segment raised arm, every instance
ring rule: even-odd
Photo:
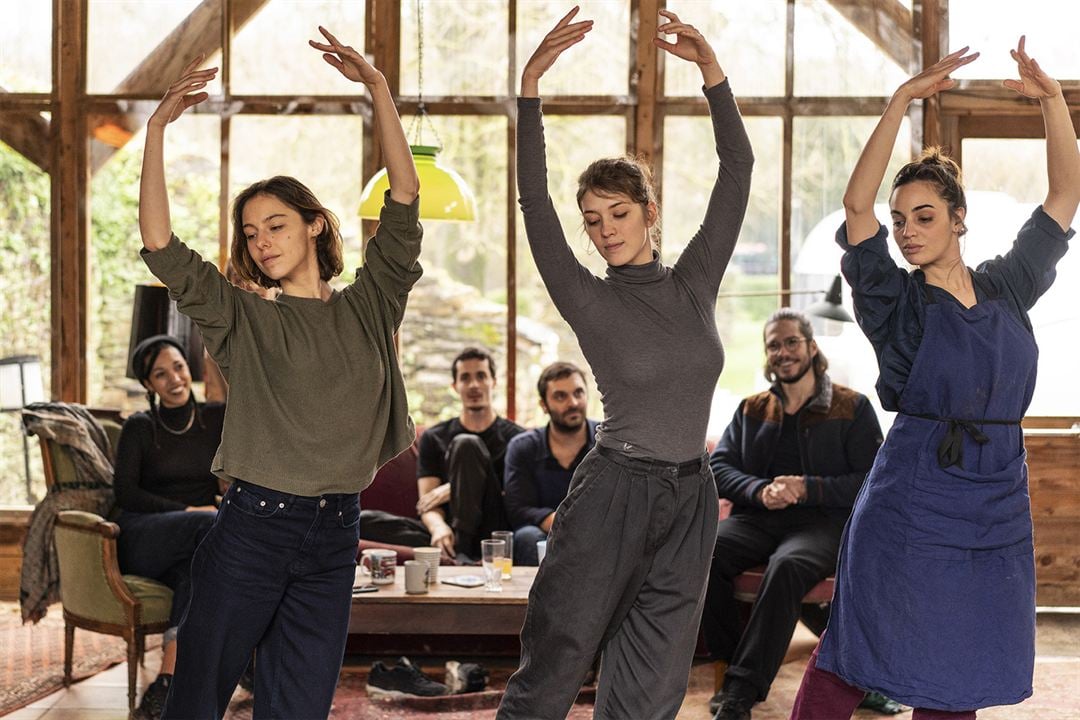
[[[717,176],[701,226],[684,251],[675,266],[676,271],[711,302],[715,296],[734,250],[748,203],[754,157],[746,131],[730,88],[725,83],[726,77],[711,46],[696,28],[680,20],[676,14],[662,9],[659,13],[669,21],[658,27],[658,31],[675,36],[675,43],[656,38],[654,44],[669,54],[696,65],[701,73],[710,110],[719,165]]]
[[[370,92],[375,115],[377,136],[385,159],[390,189],[390,197],[395,201],[407,205],[412,203],[419,194],[419,181],[410,149],[385,77],[382,73],[365,60],[363,56],[350,46],[343,45],[325,27],[319,26],[319,31],[327,39],[326,43],[309,41],[310,46],[323,52],[324,60],[352,82],[362,82]]]
[[[163,156],[165,127],[182,115],[185,110],[207,99],[208,93],[199,91],[216,75],[217,68],[195,70],[205,57],[200,54],[185,68],[180,77],[169,88],[158,107],[148,120],[140,182],[139,223],[144,247],[151,251],[158,250],[168,245],[172,232]]]
[[[535,98],[539,97],[539,80],[565,50],[584,39],[586,33],[592,29],[593,22],[589,20],[571,23],[581,8],[574,6],[545,37],[524,67],[521,82],[521,97]]]
[[[843,200],[846,219],[848,244],[854,246],[875,235],[880,225],[873,209],[876,196],[882,182],[900,126],[909,104],[916,99],[924,99],[954,86],[956,82],[948,77],[951,72],[975,60],[979,54],[966,54],[969,48],[965,47],[944,57],[937,63],[904,82],[891,98],[885,111],[863,150],[849,180]]]
[[[1080,156],[1075,129],[1059,83],[1048,76],[1035,60],[1027,55],[1025,48],[1026,36],[1021,36],[1016,49],[1010,52],[1018,67],[1020,80],[1005,80],[1003,85],[1022,95],[1039,101],[1045,127],[1049,189],[1042,209],[1058,223],[1062,230],[1068,230],[1080,203]]]

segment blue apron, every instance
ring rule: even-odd
[[[900,400],[900,411],[857,499],[842,540],[831,620],[821,643],[818,666],[863,689],[877,691],[913,707],[959,711],[1020,702],[1031,695],[1034,658],[1035,596],[1033,540],[1024,445],[1019,421],[1029,405],[1034,387],[1038,352],[1032,335],[1001,298],[988,298],[967,309],[955,302],[934,302],[927,287],[923,338]]]

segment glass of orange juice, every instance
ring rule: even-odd
[[[513,550],[513,531],[496,531],[492,533],[492,540],[503,540],[505,544],[505,555],[502,559],[502,580],[508,580],[512,578]]]

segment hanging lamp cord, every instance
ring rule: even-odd
[[[423,0],[416,0],[417,32],[417,64],[418,98],[417,113],[410,125],[407,134],[413,137],[413,145],[423,145],[422,135],[425,122],[435,136],[436,142],[436,147],[441,149],[442,145],[441,138],[427,113],[423,93],[424,71],[424,25]]]

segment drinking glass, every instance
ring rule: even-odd
[[[506,550],[506,543],[502,540],[481,540],[482,558],[485,580],[485,591],[490,592],[502,592],[502,578],[503,560]]]
[[[513,531],[494,531],[491,535],[491,539],[496,540],[503,540],[506,548],[502,566],[502,580],[510,580],[512,576],[513,550]]]

